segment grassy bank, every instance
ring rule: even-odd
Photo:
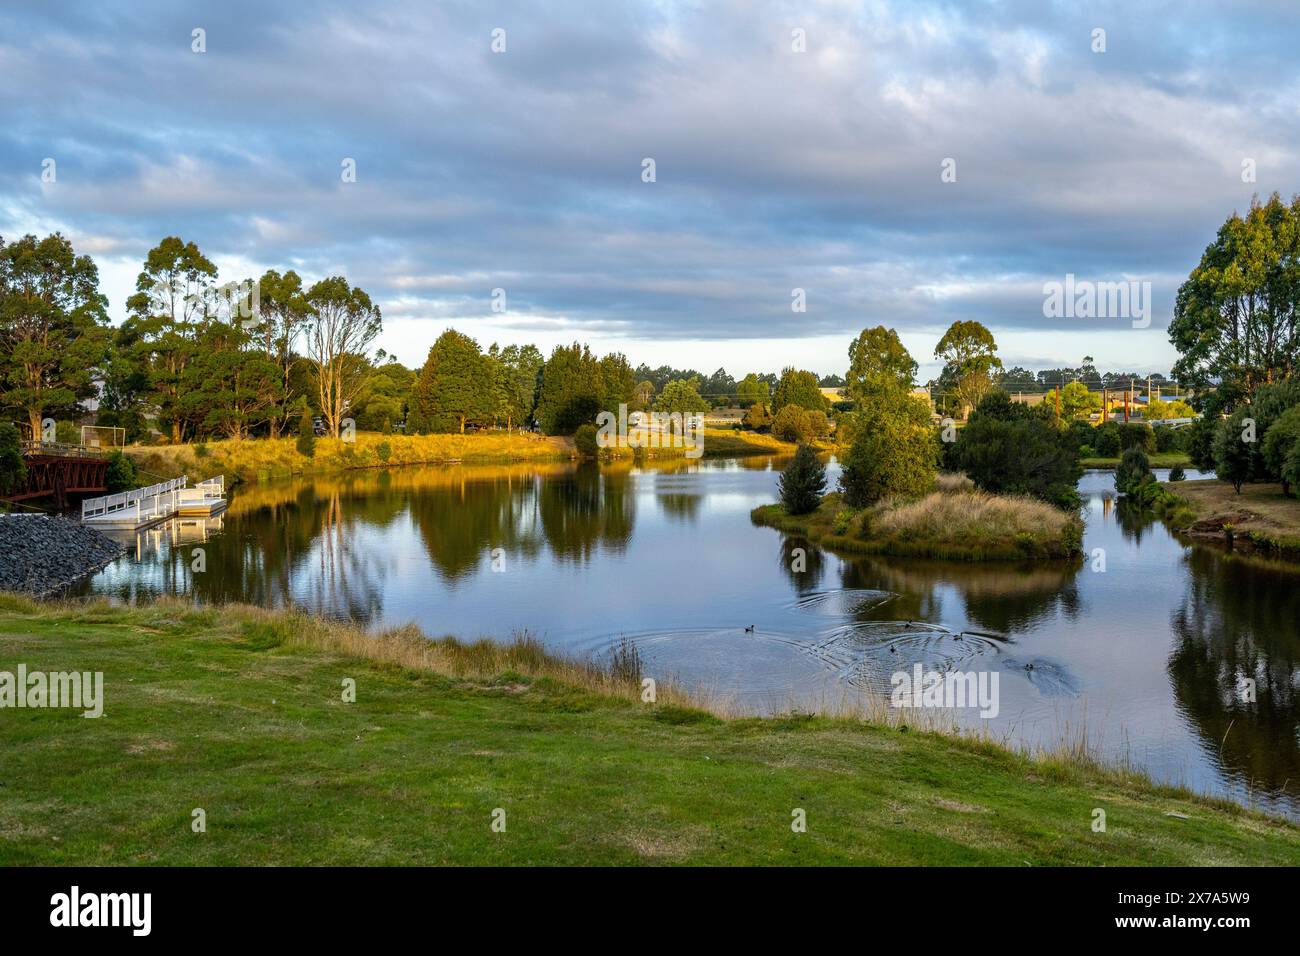
[[[228,480],[251,481],[291,477],[296,475],[335,474],[351,470],[422,464],[487,464],[568,460],[575,456],[573,439],[530,434],[486,432],[463,435],[444,434],[412,436],[358,433],[354,442],[318,438],[312,457],[301,455],[293,438],[211,442],[170,446],[131,446],[125,449],[141,470],[141,483],[187,474],[197,480],[224,473]],[[722,429],[705,429],[703,456],[712,457],[793,453],[795,446],[766,435]],[[684,457],[685,448],[646,449],[643,453],[648,458]],[[618,449],[614,457],[632,457],[632,449]]]
[[[993,744],[840,718],[722,719],[680,703],[640,704],[633,686],[599,669],[554,661],[529,641],[512,648],[427,641],[409,630],[372,638],[352,628],[241,607],[199,611],[175,601],[126,610],[99,604],[47,607],[0,595],[0,669],[104,671],[104,717],[88,720],[70,710],[0,710],[0,741],[7,766],[0,792],[0,864],[593,864],[663,863],[1074,864],[1300,864],[1300,827],[1075,761],[1015,755]],[[807,833],[791,832],[793,809],[807,813]],[[1092,832],[1094,807],[1107,811],[1107,832]],[[345,678],[356,681],[356,703],[340,699]],[[489,827],[496,807],[506,811],[504,834]],[[206,814],[206,833],[191,831],[196,807]]]
[[[1167,452],[1165,453],[1149,453],[1148,457],[1151,468],[1171,468],[1178,464],[1186,468],[1192,467],[1190,457],[1184,452]],[[1121,461],[1120,457],[1108,458],[1092,457],[1080,459],[1080,465],[1085,468],[1092,469],[1116,469]]]
[[[816,512],[798,516],[788,515],[780,503],[755,508],[750,517],[756,523],[803,536],[830,549],[855,553],[931,557],[958,560],[1013,560],[1067,558],[1079,553],[1083,526],[1078,517],[1032,499],[995,496],[965,488],[936,491],[918,501],[902,503],[887,501],[862,510],[847,509],[838,493],[826,494]]]
[[[1161,487],[1174,496],[1173,507],[1164,508],[1164,516],[1173,527],[1193,537],[1217,541],[1290,558],[1300,558],[1300,499],[1283,496],[1280,484],[1270,483],[1243,484],[1239,495],[1230,482],[1216,480],[1163,483]]]

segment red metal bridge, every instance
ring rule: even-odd
[[[105,493],[109,453],[102,448],[78,445],[29,441],[23,443],[22,453],[27,469],[26,483],[11,493],[2,497],[6,500],[17,501],[50,497],[59,509],[67,507],[69,494]]]

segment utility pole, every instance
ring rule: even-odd
[[[1058,420],[1061,412],[1060,398],[1061,396],[1061,386],[1058,384],[1055,388],[1055,409]]]
[[[1132,389],[1132,378],[1130,378],[1128,387],[1125,391],[1124,422],[1128,424],[1130,417],[1130,408]]]
[[[1103,385],[1102,392],[1102,410],[1099,422],[1099,424],[1104,424],[1108,419],[1108,389]]]

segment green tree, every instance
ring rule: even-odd
[[[1253,423],[1248,406],[1243,406],[1228,419],[1219,423],[1215,433],[1213,448],[1216,475],[1219,479],[1231,482],[1236,493],[1240,494],[1242,483],[1253,480],[1254,474],[1253,443],[1250,439]]]
[[[417,376],[414,372],[381,350],[376,357],[376,363],[363,391],[351,410],[358,429],[388,433],[393,430],[393,426],[406,418]]]
[[[499,354],[502,401],[501,414],[506,420],[507,428],[527,424],[532,420],[537,402],[538,383],[544,361],[542,354],[534,344],[520,345],[507,345]]]
[[[1284,473],[1286,463],[1293,449],[1300,444],[1300,404],[1287,410],[1270,425],[1261,444],[1261,453],[1268,476],[1277,478],[1282,482],[1284,495],[1290,495],[1290,481]]]
[[[1211,386],[1216,386],[1220,406],[1231,409],[1241,398],[1249,398],[1259,386],[1295,375],[1300,359],[1300,235],[1300,197],[1287,206],[1275,192],[1264,204],[1254,199],[1245,217],[1234,213],[1222,227],[1178,292],[1168,337],[1181,356],[1173,368],[1173,378],[1197,388],[1199,407]]]
[[[172,443],[181,443],[194,424],[186,408],[185,372],[198,355],[197,333],[213,306],[217,268],[193,243],[171,235],[165,238],[148,253],[136,283],[136,292],[127,299],[129,335],[135,343],[136,357],[147,370],[152,402],[156,405],[161,422],[168,424]]]
[[[450,328],[435,341],[420,372],[413,391],[411,420],[417,432],[464,432],[466,423],[490,421],[497,409],[496,380],[490,362],[473,339]]]
[[[754,373],[750,373],[738,383],[736,390],[737,404],[743,408],[750,408],[756,403],[767,403],[770,398],[770,387]]]
[[[350,286],[345,278],[336,275],[315,283],[306,295],[309,311],[305,329],[307,354],[312,364],[311,369],[316,401],[331,437],[338,439],[342,421],[367,384],[372,367],[366,357],[369,347],[382,328],[381,310],[361,288]]]
[[[773,394],[773,409],[778,412],[787,405],[796,405],[805,410],[817,410],[824,411],[830,406],[821,392],[817,377],[813,372],[786,367],[783,371]]]
[[[1126,496],[1136,494],[1143,482],[1149,479],[1151,475],[1149,459],[1142,448],[1135,446],[1125,450],[1115,473],[1115,484],[1118,492]]]
[[[757,402],[749,407],[742,420],[744,426],[752,431],[761,432],[770,429],[773,419],[768,407],[765,403]]]
[[[557,346],[543,367],[536,416],[544,432],[552,435],[571,434],[583,423],[594,422],[597,414],[602,409],[604,381],[600,366],[587,347],[576,342],[569,346]]]
[[[895,330],[879,326],[862,331],[849,347],[850,365],[845,377],[846,396],[860,405],[872,394],[882,389],[898,388],[906,392],[912,388],[918,366],[899,338]]]
[[[708,412],[711,406],[697,391],[697,380],[672,380],[664,386],[654,404],[655,412],[679,413],[684,417],[691,414]]]
[[[625,355],[621,353],[610,353],[599,360],[602,388],[602,409],[617,413],[620,404],[632,405],[635,401],[636,379]]]
[[[0,407],[15,409],[27,419],[33,439],[39,439],[43,415],[79,411],[79,401],[94,394],[93,374],[107,357],[109,341],[105,298],[98,292],[98,271],[89,256],[77,256],[70,241],[57,233],[40,240],[31,234],[7,244],[0,238]]]
[[[930,416],[928,405],[901,388],[896,380],[892,387],[883,387],[857,412],[857,434],[845,458],[840,483],[845,502],[854,507],[863,507],[887,497],[919,497],[932,489],[936,472],[938,449],[929,426]]]
[[[995,376],[1003,366],[996,353],[997,349],[993,335],[979,321],[954,321],[936,346],[934,356],[944,360],[944,370],[951,382],[950,388],[964,411],[974,408],[994,387]]]
[[[1041,406],[1031,407],[1013,402],[1005,392],[995,389],[981,400],[949,452],[951,466],[964,472],[979,489],[992,493],[1028,495],[1061,507],[1073,507],[1079,503],[1075,485],[1082,473],[1077,448],[1068,431],[1057,424],[1052,411]]]
[[[297,395],[293,386],[292,375],[298,341],[309,322],[311,311],[298,274],[291,269],[282,274],[275,270],[268,270],[259,281],[256,336],[260,340],[264,356],[277,367],[279,386],[275,392],[274,401],[268,409],[269,435],[274,439],[285,428]]]
[[[21,452],[21,437],[15,425],[9,422],[0,422],[0,496],[13,493],[26,484],[26,467]]]
[[[114,450],[111,454],[106,472],[106,488],[110,495],[137,487],[137,470],[134,462],[130,457],[119,451]]]
[[[316,440],[313,416],[310,408],[304,403],[300,413],[296,443],[298,453],[309,459],[314,457],[315,445]]]
[[[817,508],[826,489],[827,483],[825,470],[812,447],[806,444],[801,444],[791,462],[783,472],[779,481],[780,499],[787,513],[791,515],[799,515],[812,512]]]
[[[771,426],[771,433],[784,441],[805,443],[813,437],[813,431],[808,412],[800,406],[793,404],[789,404],[777,411]]]
[[[1090,413],[1101,410],[1101,396],[1093,393],[1081,382],[1076,381],[1068,383],[1062,388],[1060,399],[1062,417],[1066,420],[1087,417]]]

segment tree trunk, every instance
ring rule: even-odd
[[[41,418],[41,410],[38,408],[28,410],[29,418],[29,424],[32,430],[32,441],[41,441],[43,437],[41,427],[42,423]]]

